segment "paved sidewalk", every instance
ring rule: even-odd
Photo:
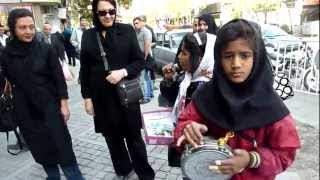
[[[87,180],[110,180],[114,175],[114,173],[107,146],[101,135],[94,132],[92,118],[86,115],[83,106],[79,86],[75,81],[67,84],[69,84],[70,105],[71,113],[71,118],[68,124],[73,140],[74,150],[80,165],[80,168]],[[277,180],[298,180],[302,179],[315,180],[319,179],[319,129],[312,126],[313,123],[306,124],[304,120],[301,121],[305,123],[297,122],[299,132],[302,139],[302,148],[299,152],[294,165],[288,169],[285,173],[281,174]],[[45,174],[40,166],[34,162],[29,152],[24,152],[16,156],[12,156],[7,153],[5,147],[5,134],[0,134],[0,180],[41,180],[45,179]],[[167,167],[167,147],[163,146],[147,145],[149,161],[156,172],[156,180],[181,180],[181,176],[180,169]],[[309,108],[314,112],[318,111],[319,105],[319,100],[316,105],[312,104],[311,106],[303,105],[299,106],[295,100],[291,98],[290,103],[293,107],[289,106],[292,112],[300,112],[295,108],[302,109]],[[159,107],[156,99],[151,102],[142,106],[142,111],[148,111]],[[12,134],[11,143],[15,143],[14,135]],[[292,113],[302,119],[305,115],[300,117],[298,114]],[[311,99],[315,97],[320,98],[318,96],[311,97]]]

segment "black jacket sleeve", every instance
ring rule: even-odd
[[[51,71],[53,80],[54,80],[58,95],[60,99],[68,99],[68,96],[67,87],[63,72],[62,67],[57,56],[53,51],[52,47],[50,45],[48,52],[47,60]]]
[[[129,31],[131,39],[130,40],[131,45],[130,54],[130,63],[131,64],[127,65],[126,69],[128,73],[128,77],[134,77],[138,76],[138,75],[143,68],[145,68],[145,61],[142,53],[139,46],[135,31],[134,30],[132,27],[129,27]]]
[[[87,50],[88,39],[89,31],[84,31],[82,37],[80,57],[80,71],[79,75],[81,87],[81,93],[83,98],[89,98],[93,97],[91,96],[90,79],[89,74],[90,76],[90,66],[88,62],[89,58],[90,58],[88,53]]]
[[[5,83],[5,78],[4,74],[1,60],[0,61],[0,96],[2,94],[4,89]],[[0,57],[1,58],[1,54]]]
[[[64,50],[65,52],[64,41],[62,35],[61,35],[58,33],[53,33],[55,34],[51,34],[51,38],[52,42],[51,43],[56,53],[61,60],[64,60],[65,59],[65,55]]]

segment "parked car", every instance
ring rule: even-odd
[[[298,50],[301,48],[302,44],[302,40],[297,37],[294,36],[289,34],[283,30],[276,26],[267,24],[262,24],[261,27],[262,36],[266,45],[266,46],[274,48],[272,49],[282,54],[285,54],[289,52]]]
[[[175,29],[175,30],[160,32],[156,32],[157,41],[156,46],[153,51],[153,53],[156,64],[158,70],[161,70],[163,66],[170,63],[174,63],[177,50],[183,38],[187,33],[192,32],[192,29]]]

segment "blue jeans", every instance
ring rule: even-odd
[[[140,79],[140,83],[142,84],[143,94],[144,92],[144,97],[145,99],[149,99],[154,97],[153,90],[153,83],[151,79],[150,72],[149,70],[143,69],[141,72]]]
[[[62,166],[61,164],[61,168],[64,173],[65,177],[69,180],[84,180],[84,179],[81,172],[80,171],[78,164],[74,165],[68,166]],[[60,174],[58,165],[43,165],[43,167],[48,177],[47,176],[47,180],[60,180]]]

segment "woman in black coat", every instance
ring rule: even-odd
[[[10,12],[8,19],[8,25],[13,37],[8,43],[0,58],[0,63],[3,69],[4,76],[9,80],[12,85],[12,91],[14,98],[15,113],[17,117],[19,129],[20,129],[36,162],[42,165],[48,176],[48,179],[60,179],[60,175],[58,166],[59,164],[68,180],[84,180],[78,166],[72,147],[71,137],[67,128],[66,124],[70,114],[68,106],[68,100],[67,88],[60,64],[57,56],[50,47],[50,45],[35,40],[35,29],[34,20],[31,12],[26,9],[15,9]]]
[[[144,59],[139,47],[135,32],[131,26],[123,24],[115,23],[116,11],[116,2],[113,0],[94,0],[92,5],[93,7],[93,22],[95,27],[84,32],[82,38],[81,52],[80,59],[81,65],[80,70],[81,92],[84,99],[86,112],[94,117],[95,129],[97,133],[101,133],[105,136],[113,164],[116,174],[116,178],[120,179],[126,176],[130,176],[135,171],[139,178],[145,180],[154,179],[154,172],[148,162],[146,148],[141,135],[142,122],[139,102],[133,103],[125,107],[120,104],[120,100],[116,90],[116,84],[123,78],[136,78],[145,65]],[[99,35],[110,67],[110,72],[105,72],[103,62],[96,35],[97,31]],[[128,149],[125,147],[126,142]]]

